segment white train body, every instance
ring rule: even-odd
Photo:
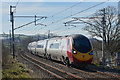
[[[93,58],[93,50],[88,38],[82,35],[70,35],[72,36],[60,37],[54,38],[43,40],[38,41],[30,43],[29,42],[28,49],[28,50],[32,52],[33,54],[37,54],[37,55],[45,57],[51,59],[49,58],[56,60],[64,62],[69,61],[70,65],[72,63],[84,63],[82,64],[87,63],[91,63],[91,62]]]
[[[65,38],[61,37],[63,38],[54,38],[47,40],[49,39],[43,40],[42,40],[35,42],[29,43],[28,47],[28,51],[29,50],[34,54],[36,54],[40,56],[45,56],[47,52],[48,56],[50,54],[52,59],[59,60],[60,61],[62,57],[62,56],[67,57],[67,38],[63,37]]]
[[[62,56],[67,57],[67,39],[65,38],[59,38],[57,39],[53,38],[55,39],[51,39],[48,41],[47,52],[49,54],[51,54],[51,56],[53,59],[57,59],[58,60],[62,59]]]

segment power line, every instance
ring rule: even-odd
[[[69,28],[68,28],[65,30],[63,31],[58,31],[53,33],[60,33],[67,32],[65,31],[71,29],[72,27],[72,29],[78,27],[76,26],[77,27],[73,26]]]
[[[64,18],[51,23],[46,26],[51,25],[63,20],[75,15],[79,14],[88,10],[96,7],[107,2],[108,1],[110,0],[108,0],[103,2],[102,2],[92,6],[86,9],[82,10],[78,12],[68,16]]]
[[[80,18],[84,19],[88,18],[89,19],[99,18],[103,19],[103,25],[106,25],[105,24],[105,7],[104,10],[100,10],[104,12],[104,17],[103,18],[101,17],[76,17],[72,19],[76,19],[74,20],[68,21],[68,23],[66,22],[68,24],[69,24],[74,21],[77,21],[78,20],[83,22],[84,23],[92,25],[91,23],[81,20]],[[69,29],[71,29],[69,28],[63,31],[60,31],[60,33],[65,31]],[[72,26],[74,27],[70,27],[73,28],[78,27],[73,25]],[[104,32],[105,32],[103,28],[103,35],[103,37],[105,33]],[[103,67],[104,65],[104,56],[103,58]],[[104,37],[103,39],[103,46],[104,44]],[[57,33],[59,33],[58,30]],[[104,27],[105,26],[103,26],[103,27]],[[103,47],[103,49],[104,49],[104,48]]]
[[[94,15],[95,13],[95,12],[91,14],[86,17],[79,17],[84,19],[85,18],[94,18],[92,17],[88,17]],[[57,28],[53,30],[53,31],[63,28],[61,27],[59,28]],[[40,28],[42,29],[46,28],[44,27]],[[74,25],[70,25],[70,26],[74,26],[75,27]],[[75,21],[76,21],[77,20],[72,20]],[[73,23],[76,24],[75,22]],[[80,23],[79,21],[78,23]],[[48,27],[49,27],[49,26],[48,25]]]
[[[45,16],[38,16],[34,15],[36,16],[13,16],[16,18],[36,18],[34,17],[39,18],[43,17],[48,18]]]
[[[70,26],[77,27],[77,26],[69,24],[71,25],[66,25],[67,23],[68,24],[72,22],[72,24],[80,24],[84,22],[75,22],[73,21],[78,21],[74,19],[74,18],[78,18],[87,19],[100,18],[98,17],[88,17],[94,15],[95,13],[95,12],[91,14],[86,17],[73,17],[73,18],[74,20],[69,21],[64,23],[67,27],[68,26]],[[54,31],[60,29],[62,29],[62,27],[60,27],[53,30]],[[73,27],[71,27],[71,28],[72,28]],[[66,24],[65,24],[65,23],[66,23]]]
[[[40,19],[36,19],[36,20],[30,22],[18,27],[14,28],[14,30],[21,28],[28,25],[40,20],[44,18],[47,18],[45,17],[41,17]]]
[[[20,1],[21,0],[18,0],[15,6],[17,7]],[[16,10],[16,7],[13,11],[13,14]]]
[[[39,30],[41,30],[43,27],[35,27],[34,31],[32,31],[32,34],[39,34],[40,31]],[[45,27],[45,26],[44,26]],[[31,33],[31,32],[30,33]]]
[[[83,3],[82,2],[78,2],[80,3],[77,3],[63,10],[56,13],[51,16],[52,17],[59,14],[64,12],[67,11],[67,10],[72,8],[78,5],[79,4]]]
[[[48,25],[51,25],[58,22],[68,18],[74,15],[77,15],[78,14],[86,11],[93,8],[105,3],[108,1],[110,0],[108,0],[103,2],[102,2],[92,6],[79,12],[73,14],[64,18],[57,21],[51,23],[47,25],[49,27]],[[74,24],[73,27],[75,27]],[[60,29],[59,27],[58,29]]]
[[[53,19],[53,17],[66,11],[69,9],[70,9],[78,5],[79,4],[83,3],[82,2],[78,2],[80,3],[77,3],[65,9],[63,9],[63,10],[56,13],[55,13],[47,18],[47,19],[52,17]]]
[[[73,28],[71,29],[78,27],[78,25],[77,26],[75,25],[70,25],[72,24],[82,24],[80,23],[84,24],[82,23],[90,24],[91,24],[91,23],[81,20],[82,19],[90,19],[99,18],[103,18],[101,17],[80,17],[76,18],[78,17],[73,17],[74,20],[68,21],[68,23],[67,22],[65,23],[69,25],[65,25],[68,26],[73,26],[69,28],[67,28],[67,29],[63,31],[58,31],[54,33],[58,33],[65,32],[67,30]],[[78,20],[82,22],[75,22],[73,21],[77,21]],[[55,28],[54,32],[56,30]],[[80,20],[80,18],[81,18],[81,19]],[[59,29],[60,29],[60,28],[59,27]]]
[[[52,15],[48,17],[47,18],[47,19],[51,17],[53,17],[66,11],[69,9],[73,8],[74,7],[79,4],[81,4],[81,2],[77,3],[63,10]],[[46,27],[41,27],[41,29],[44,29]],[[46,26],[48,25],[43,25]]]
[[[99,18],[103,18],[101,17],[73,17],[73,20],[66,22],[65,21],[65,26],[73,26],[63,31],[60,31],[60,33],[63,32],[65,32],[67,30],[73,28],[71,29],[78,27],[78,25],[77,26],[72,24],[80,24],[86,23],[87,24],[91,24],[91,23],[81,20],[82,19],[90,19]],[[75,22],[73,21],[77,21],[78,20],[82,22]],[[62,28],[58,28],[53,31],[60,29]],[[57,33],[59,33],[59,32],[58,30]],[[81,18],[81,19],[80,20],[80,18]],[[66,25],[67,24],[69,25]],[[57,32],[55,32],[55,33],[56,33]]]
[[[69,9],[70,9],[78,5],[79,4],[83,3],[82,2],[78,2],[80,3],[77,3],[61,11],[54,14],[49,17],[46,18],[49,18],[62,13],[68,10]],[[42,29],[46,28],[44,27],[40,28]],[[46,24],[45,26],[47,26]]]
[[[66,19],[74,15],[76,15],[83,12],[95,7],[104,3],[106,2],[102,2],[98,4],[88,8],[79,12],[73,14],[64,18],[57,21],[53,22],[52,23],[47,25],[47,26],[58,22],[62,20]],[[80,2],[76,4],[71,6],[71,7],[65,9],[60,12],[54,14],[51,16],[54,16],[58,14],[62,13],[67,10],[72,8],[77,5],[81,3],[82,2]],[[16,4],[18,5],[19,2]],[[21,0],[17,0],[19,1],[20,1]],[[106,0],[108,1],[110,0]]]

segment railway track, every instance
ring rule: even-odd
[[[47,64],[37,60],[29,56],[22,53],[20,56],[24,59],[38,67],[52,75],[59,79],[64,80],[68,79],[68,78],[77,80],[81,79],[80,80],[83,78],[78,76],[77,76],[68,72],[66,72],[62,70]]]
[[[90,72],[92,73],[84,71],[73,67],[72,69],[73,69],[82,73],[88,74],[92,76],[94,76],[98,78],[104,78],[102,77],[105,76],[107,77],[105,78],[112,78],[110,79],[120,80],[120,76],[115,75],[104,72],[98,71],[93,69],[89,69],[94,72],[96,73],[94,73]],[[55,64],[60,65],[64,67],[65,67],[67,66],[57,63]],[[100,75],[104,75],[103,76],[100,76]],[[54,63],[55,63],[55,62],[54,61]]]
[[[115,75],[111,75],[103,72],[98,71],[92,72],[88,72],[78,69],[71,67],[73,68],[69,67],[70,70],[71,68],[71,71],[64,70],[66,69],[64,68],[69,68],[64,65],[54,62],[52,63],[60,66],[62,66],[62,68],[57,68],[59,67],[52,66],[46,63],[43,62],[45,61],[41,62],[41,61],[27,55],[28,54],[23,54],[22,52],[21,57],[28,61],[37,66],[45,71],[46,71],[50,74],[56,77],[57,78],[62,79],[66,80],[64,79],[71,78],[78,79],[82,80],[80,79],[91,78],[99,78],[103,79],[104,78],[108,79],[109,77],[109,80],[111,79],[112,80],[112,79],[119,80],[120,78],[119,77]],[[84,75],[74,74],[75,71],[76,72],[82,74]],[[74,72],[72,71],[73,69],[74,71]],[[88,76],[90,77],[87,77]]]
[[[94,76],[99,75],[107,76],[106,77],[107,79],[107,77],[111,80],[112,79],[116,80],[120,80],[120,77],[119,76],[108,73],[95,70],[96,69],[90,69],[96,73],[94,74],[95,73],[91,73],[91,75],[96,75]],[[81,72],[85,72],[84,71],[83,71],[79,69],[74,68],[72,68]],[[90,73],[88,72],[86,72],[86,73]],[[100,76],[100,78],[101,78],[101,77]]]
[[[96,73],[92,73],[86,72],[82,70],[75,68],[73,68],[73,69],[83,73],[87,73],[86,74],[97,76],[95,75],[101,75],[99,74],[106,76],[107,77],[108,75],[108,78],[112,78],[113,80],[113,78],[119,80],[120,80],[120,76],[114,75],[109,73],[98,71],[94,69],[89,69],[91,70],[95,72]],[[61,64],[55,63],[58,65],[64,66],[64,67],[66,66]],[[104,78],[101,76],[102,77],[98,76],[96,77],[100,78]]]

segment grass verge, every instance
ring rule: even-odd
[[[3,80],[7,78],[8,79],[9,78],[10,79],[17,78],[15,79],[25,78],[30,80],[31,77],[29,75],[29,71],[23,64],[18,62],[15,60],[13,60],[10,56],[7,62],[8,63],[3,64],[3,65],[2,69],[3,67],[2,74],[2,78]]]

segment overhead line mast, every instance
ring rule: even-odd
[[[14,11],[13,13],[12,8],[16,8],[16,6],[10,6],[10,21],[12,24],[12,47],[13,57],[14,60],[15,56],[15,52],[14,43]]]
[[[103,27],[103,36],[102,49],[102,56],[103,68],[105,67],[105,51],[104,50],[105,46],[104,42],[105,44],[105,26],[106,22],[105,17],[106,12],[105,14],[105,8],[102,10],[101,10],[103,13],[103,19],[102,17],[103,21],[102,19]]]
[[[42,16],[35,16],[37,15],[33,16],[14,16],[14,12],[13,8],[16,8],[16,6],[10,6],[10,21],[12,24],[12,49],[13,55],[13,59],[15,59],[15,45],[14,34],[14,30],[18,29],[30,24],[35,23],[35,25],[40,25],[44,26],[44,24],[36,24],[36,21],[40,20],[44,18],[46,19],[48,17]],[[14,28],[14,18],[18,18],[16,17],[23,18],[35,18],[34,21],[28,23],[23,25],[16,28]],[[38,18],[40,19],[36,19],[37,18]]]

